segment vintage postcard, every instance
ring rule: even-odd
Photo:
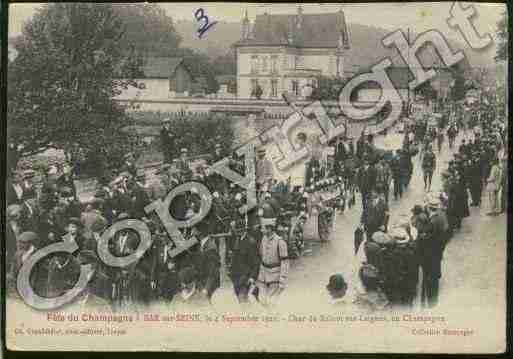
[[[4,238],[6,282],[6,346],[11,351],[106,351],[444,353],[503,353],[506,349],[506,259],[508,195],[508,21],[506,4],[458,2],[394,3],[82,3],[10,3],[8,9],[6,215]]]

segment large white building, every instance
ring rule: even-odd
[[[237,94],[239,98],[248,98],[255,97],[254,89],[259,86],[262,90],[262,99],[271,99],[280,97],[282,92],[288,91],[300,99],[309,93],[310,85],[316,85],[316,80],[319,76],[338,77],[344,77],[344,59],[345,53],[350,47],[350,38],[343,10],[335,13],[319,14],[304,14],[299,6],[296,14],[276,15],[267,14],[257,15],[254,24],[250,23],[246,12],[242,22],[241,40],[234,44],[237,58]]]

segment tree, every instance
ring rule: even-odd
[[[501,20],[497,24],[497,50],[495,58],[496,61],[506,61],[508,57],[508,36],[507,15],[505,10],[502,14]]]
[[[134,51],[139,54],[145,57],[150,56],[176,56],[182,39],[175,29],[172,18],[167,15],[164,10],[156,4],[143,3],[137,4],[118,4],[112,5],[114,12],[123,23],[123,33],[118,42],[119,48],[126,53]]]
[[[121,22],[114,12],[112,5],[95,3],[56,3],[43,6],[24,27],[22,38],[17,45],[18,57],[10,66],[8,86],[8,138],[21,147],[20,156],[32,155],[50,148],[63,149],[68,156],[77,151],[84,155],[84,161],[94,161],[94,168],[100,173],[107,163],[117,164],[127,151],[137,149],[137,137],[125,134],[121,129],[128,121],[124,108],[113,100],[131,81],[114,80],[115,71],[123,61],[123,55],[117,43],[123,35]]]
[[[217,75],[236,75],[236,65],[235,56],[232,51],[231,51],[223,55],[218,57],[214,60],[212,64],[214,73]]]

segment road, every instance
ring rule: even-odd
[[[505,252],[507,215],[493,217],[487,216],[488,208],[487,194],[483,192],[483,201],[482,208],[470,207],[471,215],[465,219],[461,230],[455,234],[447,246],[442,265],[442,276],[440,284],[440,293],[439,308],[451,308],[455,305],[466,305],[473,308],[494,305],[503,305],[505,289],[506,257]],[[325,287],[331,274],[342,273],[349,285],[348,297],[357,279],[354,273],[357,266],[354,256],[354,232],[361,214],[361,200],[357,197],[356,205],[337,216],[333,234],[330,242],[316,247],[313,255],[294,262],[291,268],[287,298],[300,298],[305,303],[328,299]],[[403,197],[396,201],[390,196],[391,223],[400,215],[412,216],[410,210],[416,204],[422,204],[425,194],[419,160],[417,155],[414,159],[415,167],[410,185]],[[441,171],[447,168],[447,163],[452,157],[452,152],[445,142],[441,154],[437,153],[437,169],[433,179],[432,191],[441,190]],[[401,136],[390,134],[395,137],[394,142],[400,141]],[[462,136],[456,142],[455,149],[459,146]],[[383,139],[375,139],[378,147]]]

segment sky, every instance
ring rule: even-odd
[[[342,4],[316,3],[302,4],[303,14],[335,12],[343,8],[348,22],[379,27],[390,30],[403,29],[404,31],[408,28],[417,33],[436,28],[449,38],[463,42],[463,39],[456,30],[450,28],[446,23],[452,3],[448,2],[428,3],[397,3]],[[159,3],[173,20],[194,20],[194,11],[200,7],[204,9],[204,13],[213,21],[239,22],[247,8],[249,20],[254,20],[256,15],[265,13],[278,14],[296,13],[298,4],[256,3],[197,3]],[[482,34],[489,33],[495,37],[496,26],[501,14],[505,9],[505,5],[496,3],[473,3],[478,15],[473,19],[476,29]],[[9,6],[9,36],[17,35],[21,32],[23,23],[32,17],[35,11],[41,5],[33,3],[28,4],[16,3]],[[488,51],[495,52],[495,47],[491,46]],[[464,7],[472,3],[462,3]]]

